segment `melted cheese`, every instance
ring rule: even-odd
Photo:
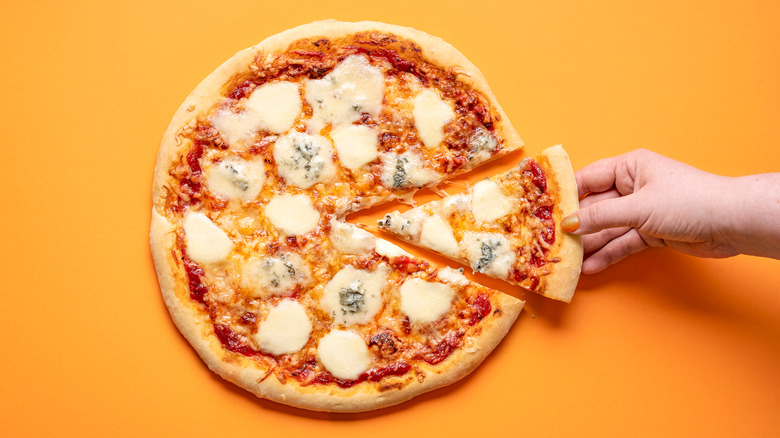
[[[308,123],[309,132],[319,133],[325,126],[330,125],[335,127],[348,125],[360,119],[361,115],[365,112],[375,117],[381,111],[385,85],[383,72],[370,64],[366,57],[358,55],[353,55],[348,57],[334,68],[330,73],[321,79],[305,81],[305,98],[313,110],[313,114]]]
[[[337,330],[332,330],[320,339],[317,350],[317,358],[324,368],[334,376],[339,379],[353,380],[357,378],[370,367],[371,360],[368,348],[362,338],[356,333],[351,331]]]
[[[458,257],[459,253],[458,244],[449,223],[437,215],[432,215],[425,218],[422,224],[419,241],[421,245],[435,251],[450,257]]]
[[[457,269],[457,270],[450,267],[442,267],[437,272],[437,277],[441,280],[454,285],[459,286],[465,286],[470,283],[463,273],[463,268]]]
[[[265,320],[259,325],[257,333],[253,336],[253,340],[262,351],[275,355],[290,354],[301,350],[308,341],[312,328],[312,323],[303,306],[299,303],[290,299],[286,299],[270,310]]]
[[[479,232],[469,232],[464,234],[460,242],[461,254],[464,254],[474,272],[484,273],[493,277],[507,279],[516,259],[516,254],[511,246],[505,236],[497,233]]]
[[[236,156],[228,156],[219,162],[209,166],[204,170],[205,182],[209,190],[221,197],[246,201],[256,198],[263,186],[266,176],[262,157],[251,160],[245,160]]]
[[[280,195],[273,198],[267,205],[265,209],[265,214],[272,224],[275,227],[288,235],[299,235],[307,233],[315,228],[319,222],[320,218],[320,214],[314,207],[310,199],[305,194],[298,194],[294,195]]]
[[[436,148],[443,141],[444,135],[443,127],[456,116],[450,105],[443,101],[435,91],[425,88],[413,100],[414,107],[413,112],[414,124],[419,136],[423,143],[427,148]]]
[[[471,202],[471,207],[475,220],[482,222],[493,222],[507,215],[511,210],[513,206],[509,198],[503,195],[499,187],[495,182],[488,180],[482,180],[473,186]]]
[[[387,282],[388,274],[386,266],[382,265],[373,271],[357,269],[350,265],[347,265],[337,273],[325,287],[320,302],[321,307],[333,317],[335,324],[353,325],[366,323],[372,320],[383,304],[382,293]]]
[[[287,82],[267,83],[257,88],[246,100],[244,110],[241,112],[235,109],[225,109],[217,111],[211,118],[212,123],[226,143],[232,147],[249,140],[260,130],[264,130],[278,134],[285,132],[291,128],[302,109],[302,103],[297,85]]]
[[[206,264],[219,262],[225,260],[233,248],[233,244],[228,235],[204,214],[200,212],[191,212],[184,217],[183,224],[183,228],[185,235],[186,251],[189,258],[196,263]]]
[[[334,247],[339,251],[345,254],[352,254],[357,255],[364,254],[375,248],[376,244],[376,238],[370,233],[351,224],[334,219],[331,223],[331,229],[329,237]]]
[[[411,256],[411,254],[405,251],[401,248],[394,244],[384,239],[377,239],[375,251],[379,254],[391,259],[396,257],[403,256]]]
[[[378,220],[377,225],[381,228],[385,229],[399,236],[415,241],[419,239],[421,231],[422,222],[426,214],[419,206],[403,213],[396,211],[386,214],[383,219]]]
[[[278,138],[273,148],[273,155],[278,173],[282,176],[287,183],[302,188],[308,188],[317,183],[329,181],[335,174],[336,168],[333,162],[333,150],[328,139],[318,135],[311,135],[297,131]]]
[[[344,166],[353,171],[357,170],[378,157],[378,138],[376,132],[367,126],[361,125],[351,125],[335,129],[332,133],[332,138],[340,160]]]
[[[270,296],[289,296],[295,291],[297,287],[309,284],[311,277],[308,267],[303,259],[295,253],[284,252],[272,257],[252,257],[241,265],[241,285],[248,295],[255,298],[266,298]]]
[[[302,103],[298,86],[294,83],[281,81],[281,82],[267,83],[257,88],[247,99],[246,105],[247,111],[257,122],[258,128],[277,134],[283,133],[289,130],[302,110]]]
[[[452,301],[455,296],[455,290],[450,286],[445,284],[425,281],[419,278],[409,278],[402,285],[400,289],[401,301],[400,307],[402,312],[408,316],[411,322],[418,323],[427,323],[435,321],[441,317],[450,309]]]
[[[382,182],[386,187],[391,188],[422,187],[442,178],[441,174],[432,169],[425,168],[423,164],[422,155],[418,152],[409,150],[401,154],[391,152],[379,154],[382,162]]]

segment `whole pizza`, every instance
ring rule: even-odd
[[[454,48],[439,39],[413,29],[372,22],[351,23],[324,20],[285,31],[235,55],[201,82],[177,111],[162,141],[155,171],[150,244],[164,300],[177,327],[215,373],[263,398],[305,409],[338,412],[358,412],[390,406],[456,381],[472,371],[501,341],[523,308],[522,300],[467,280],[462,268],[438,267],[345,220],[348,214],[395,199],[411,202],[414,194],[523,146],[521,141],[478,70]],[[562,151],[550,161],[546,158],[523,170],[531,182],[509,191],[509,183],[498,181],[499,192],[478,191],[479,183],[460,197],[468,204],[466,216],[441,215],[423,241],[385,225],[393,234],[439,252],[449,235],[486,237],[447,251],[477,272],[502,272],[497,276],[567,302],[578,278],[582,255],[580,241],[559,231],[559,219],[577,208],[576,188],[568,159]],[[518,232],[525,237],[521,246],[497,246],[492,237],[514,242]],[[481,230],[465,230],[458,227],[479,217]],[[513,251],[511,269],[504,270],[505,258]],[[522,208],[505,208],[505,203],[522,204]]]

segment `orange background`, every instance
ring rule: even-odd
[[[695,259],[667,250],[648,250],[600,274],[583,278],[570,306],[528,295],[526,308],[506,339],[475,373],[458,383],[395,408],[362,415],[313,414],[259,400],[211,374],[176,330],[161,300],[148,246],[152,174],[159,142],[174,111],[201,79],[234,53],[286,28],[323,18],[379,20],[418,28],[448,40],[480,67],[532,154],[562,142],[577,168],[597,159],[644,146],[712,172],[734,175],[780,170],[780,8],[776,2],[727,1],[585,2],[580,0],[519,2],[394,0],[390,2],[346,1],[71,1],[63,2],[7,2],[0,18],[2,158],[0,164],[2,211],[0,215],[0,311],[0,436],[359,436],[780,436],[780,262],[747,257],[718,260]],[[517,155],[481,172],[496,172],[517,162]],[[520,290],[488,281],[514,295]]]

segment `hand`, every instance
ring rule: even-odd
[[[727,257],[742,253],[780,257],[780,174],[769,174],[738,178],[729,178],[708,173],[647,150],[637,150],[626,154],[594,162],[576,173],[579,195],[582,199],[579,212],[564,219],[561,225],[564,230],[582,235],[585,255],[582,273],[595,273],[620,260],[647,247],[669,247],[688,254],[704,257]]]

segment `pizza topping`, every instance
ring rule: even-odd
[[[292,132],[287,135],[278,138],[273,149],[273,155],[278,173],[282,176],[287,183],[302,188],[308,188],[317,183],[327,181],[333,177],[336,169],[332,159],[333,152],[329,142],[325,137],[298,132]]]
[[[474,160],[481,162],[491,157],[496,151],[499,145],[498,142],[492,134],[487,130],[483,128],[478,128],[469,141],[470,151],[468,157],[469,161]]]
[[[426,351],[421,352],[421,359],[433,365],[434,365],[443,361],[456,349],[461,345],[465,332],[461,330],[450,330],[440,341],[433,345],[428,346]]]
[[[372,351],[374,351],[377,356],[386,359],[395,359],[399,354],[402,346],[399,340],[392,331],[388,330],[372,335],[370,338],[368,344]]]
[[[394,244],[384,239],[376,239],[376,246],[375,251],[379,254],[388,258],[391,259],[402,256],[407,256],[410,254],[401,248]]]
[[[444,126],[456,116],[451,106],[442,100],[436,92],[428,88],[421,91],[413,100],[414,107],[413,112],[414,124],[419,136],[426,148],[433,148],[438,147],[444,138]]]
[[[275,355],[290,354],[301,350],[308,340],[312,329],[312,324],[303,306],[294,300],[286,299],[270,310],[264,322],[260,324],[257,332],[253,338],[260,350]]]
[[[408,316],[411,322],[420,323],[429,323],[437,320],[448,311],[455,296],[455,291],[451,286],[441,283],[426,281],[420,278],[409,278],[402,284],[400,289],[401,303],[401,311]]]
[[[267,205],[265,209],[265,215],[269,219],[273,226],[285,233],[292,236],[304,234],[313,230],[319,222],[320,218],[320,214],[314,207],[310,199],[306,195],[300,194],[295,195],[280,195],[273,198]]]
[[[218,262],[226,259],[233,248],[233,243],[228,235],[204,214],[200,212],[190,212],[185,217],[182,226],[184,231],[188,257],[194,262],[205,264]]]
[[[505,236],[497,233],[479,232],[468,232],[464,234],[460,244],[462,253],[465,253],[465,257],[469,262],[474,272],[483,273],[499,278],[507,278],[510,270],[515,262],[516,254],[512,249]]]
[[[355,332],[342,330],[332,330],[320,339],[317,351],[317,358],[324,368],[337,379],[354,380],[370,368],[371,361],[370,352],[364,340]]]
[[[412,187],[422,187],[435,181],[443,176],[432,169],[424,167],[421,153],[409,150],[401,154],[391,153],[380,154],[383,165],[382,170],[382,181],[385,186],[393,189]]]
[[[220,196],[230,199],[238,199],[244,201],[252,200],[259,194],[265,181],[265,169],[262,159],[245,160],[236,156],[229,156],[211,166],[207,167],[204,173],[206,184],[209,190]]]
[[[547,188],[547,182],[546,177],[544,171],[535,160],[531,158],[527,158],[522,164],[525,164],[526,172],[530,174],[532,179],[532,183],[543,192],[546,192]]]
[[[331,135],[341,163],[350,170],[355,171],[378,157],[378,138],[376,132],[367,126],[363,125],[350,125],[345,127],[341,127],[334,130]]]
[[[465,286],[470,283],[463,273],[463,268],[455,269],[448,267],[442,267],[437,272],[437,277],[441,280],[454,285],[459,286]]]
[[[397,211],[386,214],[384,218],[377,221],[379,227],[390,231],[400,236],[408,237],[416,239],[420,235],[422,218],[424,213],[421,209],[414,208],[402,214]]]
[[[510,199],[504,196],[500,188],[496,182],[489,180],[482,180],[473,186],[471,202],[471,208],[476,220],[482,222],[493,222],[507,215],[511,211],[513,204]]]
[[[387,282],[387,272],[384,265],[373,271],[361,269],[355,269],[352,265],[347,265],[337,273],[324,288],[321,304],[322,308],[331,314],[335,324],[343,324],[347,325],[368,323],[377,313],[383,305],[382,292]]]
[[[327,125],[337,126],[342,125],[348,125],[360,119],[362,114],[367,113],[375,117],[381,111],[385,84],[383,74],[378,68],[371,65],[366,57],[359,55],[353,55],[346,58],[322,79],[310,80],[305,80],[305,90],[306,100],[313,110],[313,114],[307,126],[313,133],[318,133]]]
[[[276,134],[284,133],[291,128],[302,110],[302,103],[298,85],[290,82],[281,81],[262,85],[254,90],[246,100],[247,114],[256,120],[261,129]]]
[[[345,254],[363,254],[375,248],[376,244],[376,238],[370,233],[351,224],[335,220],[330,223],[331,229],[329,237],[334,247],[339,251]]]
[[[271,296],[290,296],[301,286],[307,285],[312,278],[304,260],[297,253],[283,252],[275,256],[262,258],[252,257],[241,266],[241,284],[251,297],[264,298]]]
[[[469,325],[475,325],[475,324],[489,315],[492,309],[492,306],[489,299],[487,295],[482,292],[475,297],[471,303],[471,307],[473,311],[469,320]]]
[[[455,238],[450,224],[442,218],[436,215],[429,215],[423,220],[419,238],[420,244],[425,246],[446,256],[455,257],[459,255],[458,243]]]
[[[241,113],[233,108],[223,108],[217,111],[212,117],[211,122],[225,142],[231,146],[235,146],[242,142],[248,142],[257,132],[262,130],[278,134],[285,132],[291,128],[302,110],[302,103],[297,85],[289,82],[276,82],[265,84],[256,88],[252,94],[245,100],[245,108]]]

